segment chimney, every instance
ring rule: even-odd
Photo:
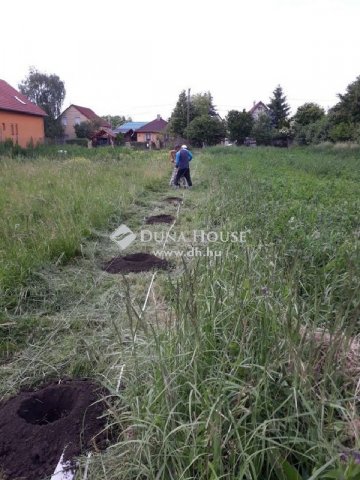
[[[161,115],[159,114],[157,114],[157,120],[160,120],[161,119]]]
[[[253,108],[256,104],[256,101],[253,101]]]

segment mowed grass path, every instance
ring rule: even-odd
[[[36,385],[48,377],[86,376],[98,379],[110,390],[108,419],[113,431],[113,445],[106,453],[94,455],[88,471],[92,479],[133,479],[170,480],[189,479],[300,480],[350,477],[349,471],[358,468],[351,462],[360,437],[357,392],[359,353],[351,348],[350,339],[359,333],[359,157],[356,150],[213,148],[194,156],[194,190],[187,191],[174,232],[190,232],[194,229],[223,233],[246,231],[246,243],[212,241],[207,246],[222,253],[218,258],[200,256],[177,261],[171,273],[158,275],[150,295],[148,309],[139,315],[152,274],[99,278],[98,261],[114,252],[104,240],[103,245],[78,237],[75,248],[83,243],[80,260],[42,270],[47,279],[46,294],[57,306],[58,312],[26,312],[10,319],[14,323],[32,326],[19,332],[21,350],[7,356],[1,372],[3,394],[14,391],[20,385]],[[134,199],[131,216],[131,201],[111,206],[108,213],[138,229],[143,217],[163,209],[162,197],[168,194],[161,157],[153,160],[135,156],[134,162],[123,165],[142,191],[145,159],[150,172],[146,197]],[[115,165],[112,177],[104,171],[86,185],[95,190],[98,181],[104,191],[114,182]],[[22,278],[24,288],[28,287],[25,274]],[[83,168],[77,185],[82,185]],[[130,181],[122,188],[130,190]]]

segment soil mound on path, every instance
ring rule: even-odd
[[[163,200],[169,203],[180,203],[184,200],[181,197],[171,196],[167,197]]]
[[[105,420],[100,418],[105,408],[104,402],[99,401],[101,393],[99,385],[87,380],[70,380],[60,384],[50,384],[36,391],[22,392],[0,405],[0,472],[4,474],[6,479],[39,480],[53,474],[65,447],[64,459],[72,462],[75,457],[90,449],[100,449],[105,447],[105,437],[103,433],[95,439],[93,437],[101,432],[105,425]]]
[[[135,253],[122,257],[115,257],[103,265],[104,270],[110,273],[128,273],[132,272],[135,273],[157,269],[164,269],[164,270],[169,268],[169,263],[164,259],[162,259],[154,255],[145,253]]]
[[[164,214],[160,214],[160,215],[151,216],[147,218],[146,223],[147,224],[166,223],[171,223],[173,222],[175,218],[171,215]]]

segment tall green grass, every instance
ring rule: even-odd
[[[221,231],[249,230],[246,245],[217,243],[214,248],[223,250],[221,258],[200,258],[184,264],[184,274],[177,278],[170,277],[164,288],[172,309],[173,323],[160,331],[151,327],[153,318],[146,318],[153,335],[133,345],[133,370],[125,375],[125,390],[121,395],[123,407],[113,419],[124,430],[102,468],[108,479],[205,479],[288,480],[338,478],[350,479],[358,471],[349,454],[347,464],[340,461],[341,452],[357,451],[359,444],[357,387],[360,355],[350,356],[349,337],[359,333],[360,272],[358,227],[359,217],[359,187],[355,180],[359,160],[355,157],[330,159],[316,151],[261,149],[241,149],[234,151],[214,149],[202,155],[197,188],[190,196],[199,209],[194,219],[194,228]],[[338,175],[340,161],[345,172],[354,171],[354,175]]]
[[[62,271],[61,283],[68,281],[64,295],[73,287],[82,299],[60,315],[26,318],[9,328],[12,342],[33,343],[2,370],[4,381],[3,393],[16,390],[18,384],[35,384],[46,375],[87,375],[100,378],[110,390],[108,416],[114,444],[105,452],[92,457],[88,474],[91,479],[208,480],[295,480],[335,478],[357,478],[356,456],[360,437],[358,395],[359,351],[350,342],[359,332],[360,265],[359,254],[359,159],[356,151],[324,149],[221,148],[208,149],[193,158],[194,189],[187,192],[174,231],[247,231],[245,244],[218,242],[207,246],[222,252],[221,258],[202,257],[185,260],[167,275],[159,275],[149,297],[149,307],[140,315],[151,274],[118,279],[108,276],[99,281],[96,270],[82,271],[83,285],[77,271]],[[36,159],[28,164],[23,159],[3,160],[6,195],[1,194],[0,206],[11,220],[6,236],[5,250],[11,253],[12,238],[20,248],[3,258],[18,258],[2,278],[8,282],[7,293],[21,280],[26,288],[28,274],[52,259],[70,258],[90,231],[122,220],[135,197],[146,188],[157,201],[156,188],[163,180],[165,155],[127,152],[115,159],[107,158],[70,158]],[[17,232],[21,224],[23,210],[29,215],[28,230]],[[52,252],[49,231],[57,232],[59,242]],[[65,246],[72,231],[74,247],[67,254]],[[157,297],[163,299],[163,310],[155,309]],[[165,205],[154,202],[146,214]]]
[[[94,150],[81,150],[86,154],[97,157],[91,158],[69,155],[51,158],[39,156],[32,160],[20,158],[14,159],[4,157],[0,160],[1,168],[0,191],[0,291],[2,299],[2,307],[11,307],[19,294],[19,289],[25,286],[30,274],[50,261],[64,262],[80,252],[82,242],[91,235],[93,229],[107,228],[124,219],[129,208],[136,198],[146,190],[158,185],[164,174],[164,154],[143,152],[134,153],[127,150],[98,149]]]

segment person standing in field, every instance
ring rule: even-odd
[[[192,184],[190,173],[190,169],[189,162],[193,159],[192,153],[188,150],[186,145],[182,145],[180,150],[176,153],[175,162],[176,166],[178,169],[174,182],[175,187],[179,187],[179,181],[183,176],[186,180],[189,188],[193,185]]]
[[[175,164],[176,162],[176,154],[180,149],[180,145],[175,145],[174,149],[169,152],[170,157],[170,161],[173,167],[173,168],[169,184],[170,186],[174,186],[174,181],[176,177],[177,171],[178,170]]]

